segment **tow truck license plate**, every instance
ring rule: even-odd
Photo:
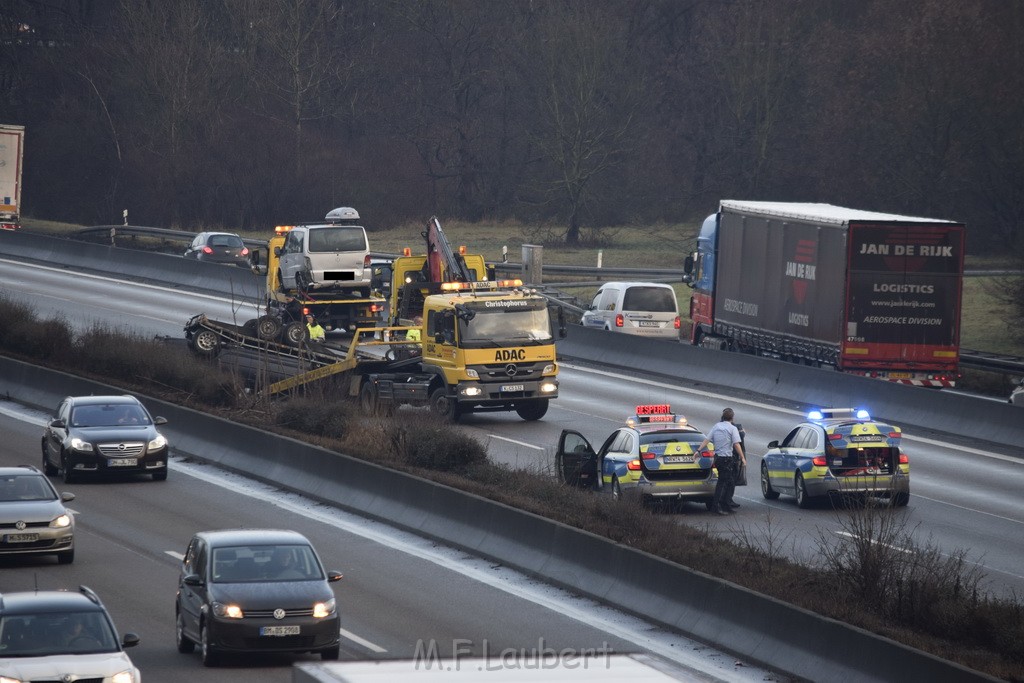
[[[21,533],[19,534],[7,534],[4,540],[8,543],[21,543],[34,542],[38,540],[38,533]]]
[[[653,321],[639,321],[637,326],[644,327],[658,327],[660,323]]]
[[[514,384],[512,385],[503,385],[499,388],[501,392],[519,392],[524,391],[524,384]]]
[[[292,625],[290,626],[266,626],[260,628],[260,636],[281,636],[300,635],[300,625]]]
[[[674,463],[690,463],[694,462],[694,456],[665,456],[663,459],[664,462],[669,464]]]
[[[137,458],[113,458],[108,461],[108,467],[122,467],[137,466]]]

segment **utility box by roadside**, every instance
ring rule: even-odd
[[[523,283],[539,285],[543,283],[543,246],[524,244],[522,247],[522,276]]]

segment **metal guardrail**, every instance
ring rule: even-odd
[[[631,280],[654,281],[681,281],[683,269],[625,268],[618,268],[544,264],[544,274],[593,278],[589,281],[560,283],[560,286],[599,286],[602,282],[619,278]],[[994,372],[1024,375],[1024,358],[975,350],[961,349],[960,362],[962,367]],[[122,225],[103,225],[80,229],[74,234],[83,235],[110,234],[111,229],[118,236],[129,235],[163,237],[187,242],[192,240],[197,233],[187,231],[140,226]],[[537,288],[550,300],[560,303],[575,314],[582,314],[584,309],[570,302],[571,297],[551,288]],[[1023,271],[1007,270],[969,270],[964,273],[965,277],[1000,276],[1024,275]],[[514,262],[499,262],[494,264],[496,272],[509,275],[522,273],[523,264]],[[249,247],[267,248],[268,240],[242,239]],[[398,255],[371,251],[371,256],[375,258],[394,258]]]

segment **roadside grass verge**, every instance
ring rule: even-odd
[[[835,511],[845,535],[820,534],[816,559],[805,565],[787,560],[786,546],[793,542],[775,528],[770,511],[762,522],[749,527],[680,524],[692,506],[659,510],[560,485],[549,473],[513,469],[489,463],[484,445],[456,430],[439,424],[423,409],[401,408],[395,417],[365,416],[352,401],[342,400],[344,377],[285,400],[272,401],[247,392],[244,380],[231,372],[195,358],[187,350],[96,326],[77,335],[63,319],[38,320],[27,305],[0,296],[0,350],[6,355],[68,372],[310,442],[343,453],[405,471],[573,526],[871,631],[1006,680],[1024,682],[1024,605],[1017,599],[998,599],[986,594],[981,586],[984,576],[962,548],[944,554],[906,525],[906,516],[885,506]]]

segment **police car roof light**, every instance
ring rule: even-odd
[[[824,415],[822,411],[818,410],[813,410],[808,412],[807,416],[808,420],[820,420],[824,419]]]
[[[870,416],[869,412],[865,409],[856,409],[856,418],[864,420],[869,420]]]

